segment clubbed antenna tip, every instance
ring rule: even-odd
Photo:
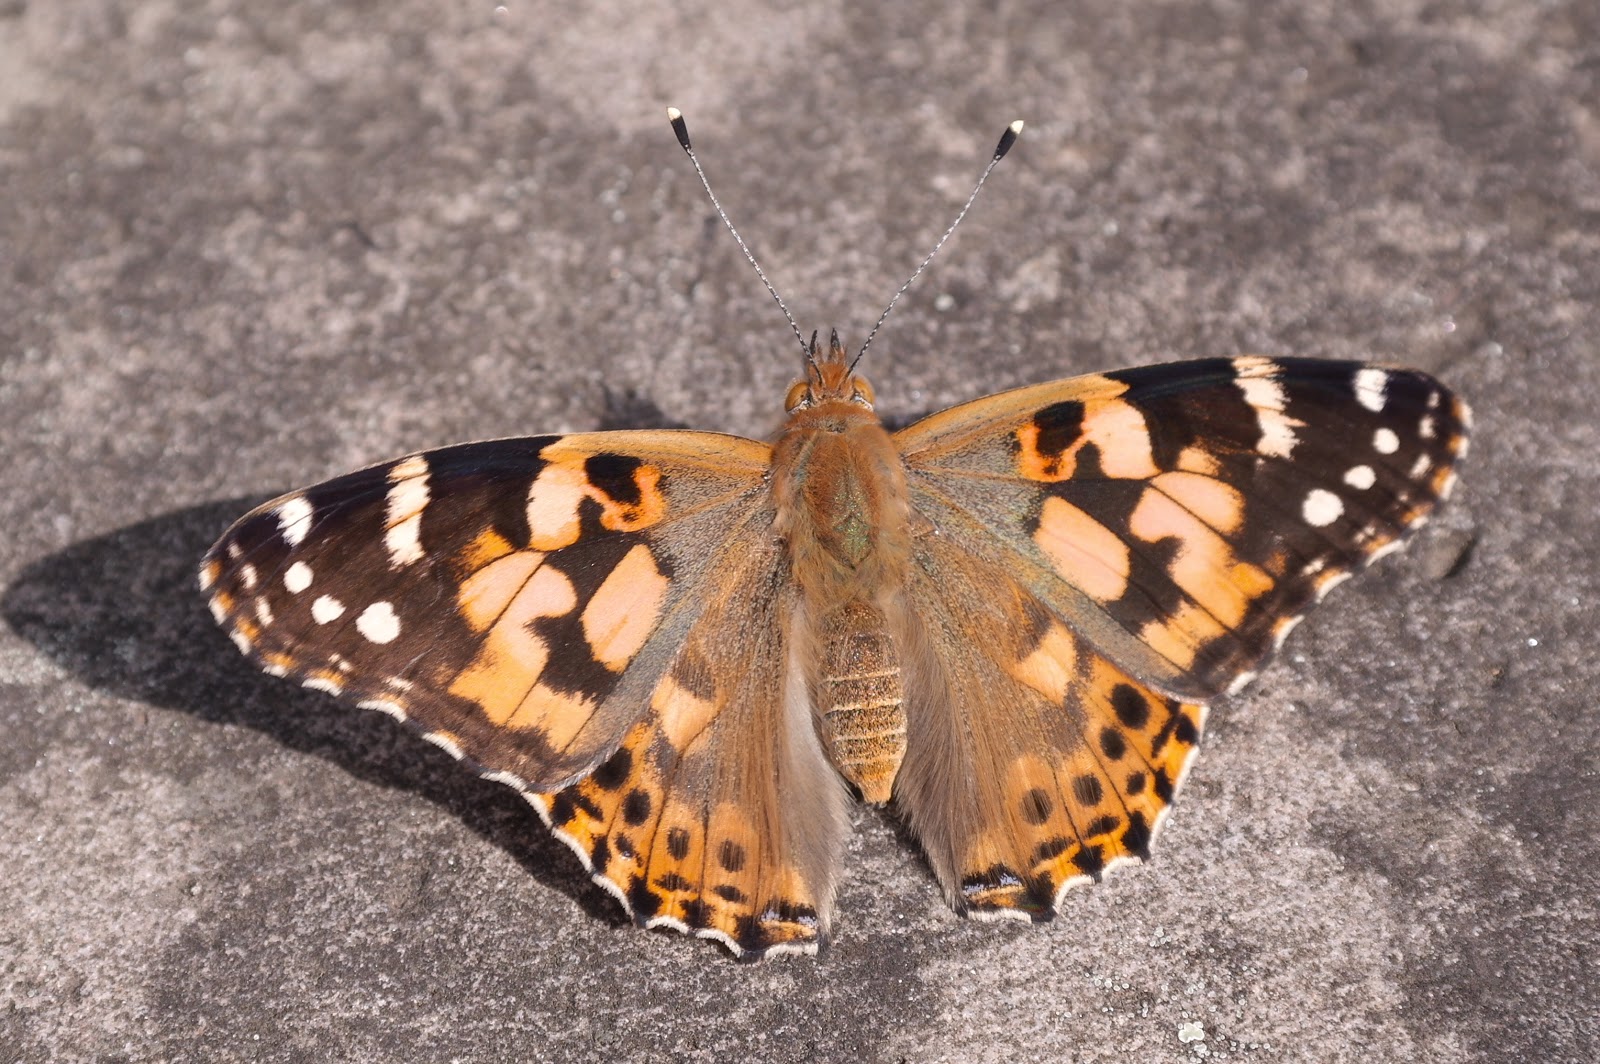
[[[668,117],[678,141],[683,149],[687,152],[693,152],[687,129],[686,123],[683,118],[681,111],[675,107],[670,106],[666,108]]]
[[[952,222],[909,278],[896,292],[869,332],[850,367],[852,371],[864,355],[878,331],[899,300],[927,267],[967,214],[993,169],[1016,142],[1025,124],[1019,119],[1010,123],[1000,139],[991,159],[979,178],[966,201]]]
[[[692,147],[684,118],[677,108],[669,106],[666,110],[676,138],[688,157],[713,207],[769,293],[776,302],[809,359],[811,355],[798,325],[748,246],[740,235],[713,192],[708,179]]]
[[[994,152],[993,161],[998,161],[1004,157],[1019,137],[1025,124],[1021,119],[1012,121],[1002,136]],[[680,135],[680,141],[687,134]]]

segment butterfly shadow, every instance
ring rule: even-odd
[[[222,530],[263,498],[243,498],[176,511],[75,544],[28,565],[0,594],[0,615],[15,632],[90,687],[133,702],[181,711],[209,724],[251,728],[287,748],[322,758],[362,781],[413,793],[446,810],[471,830],[508,853],[540,883],[567,893],[593,918],[618,926],[628,921],[612,901],[594,888],[567,848],[543,830],[531,808],[509,788],[465,773],[447,754],[417,740],[406,728],[382,714],[351,709],[325,696],[264,675],[242,658],[210,618],[196,582],[197,560]]]

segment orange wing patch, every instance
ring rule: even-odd
[[[1081,456],[1092,452],[1099,474],[1121,478],[1147,478],[1159,472],[1153,457],[1149,429],[1138,407],[1114,397],[1061,403],[1045,407],[1017,429],[1016,474],[1026,480],[1047,483],[1063,481],[1078,475]],[[1093,380],[1081,382],[1089,389]]]
[[[1076,587],[1101,602],[1114,601],[1126,592],[1131,571],[1131,559],[1128,545],[1112,531],[1077,507],[1057,497],[1048,497],[1042,505],[1034,540],[1058,573]]]
[[[670,672],[659,684],[651,700],[651,710],[659,720],[663,736],[673,749],[681,752],[686,751],[711,723],[722,707],[715,695],[703,696],[680,683]]]
[[[640,543],[633,547],[606,577],[584,608],[581,618],[583,632],[594,658],[613,672],[621,672],[641,648],[658,621],[670,581],[661,571],[647,545]]]
[[[582,532],[582,506],[587,500],[599,505],[598,525],[610,532],[637,532],[658,523],[668,511],[660,469],[648,463],[636,463],[621,481],[631,489],[623,496],[615,485],[608,491],[595,484],[586,465],[593,455],[560,456],[555,444],[543,454],[549,463],[535,478],[528,496],[529,547],[550,552],[574,544]]]
[[[496,592],[511,591],[503,607],[492,616],[483,645],[470,665],[460,673],[450,689],[451,693],[479,704],[487,717],[498,726],[511,725],[549,661],[552,647],[532,626],[537,619],[566,616],[577,608],[577,598],[571,582],[562,572],[536,563],[518,585],[510,589],[512,571],[531,561],[535,552],[525,552],[502,560],[519,562],[516,566],[497,563],[501,570]],[[495,604],[481,595],[472,600],[475,607]]]
[[[1217,481],[1187,473],[1171,473],[1157,478],[1143,493],[1128,522],[1131,533],[1148,544],[1173,539],[1179,546],[1166,571],[1173,582],[1189,596],[1196,618],[1211,617],[1205,632],[1194,632],[1198,638],[1209,638],[1241,625],[1252,601],[1274,588],[1274,580],[1265,570],[1239,559],[1223,533],[1237,527],[1243,516],[1242,501],[1234,491]],[[1185,665],[1193,661],[1193,654],[1173,660]],[[1173,624],[1174,633],[1181,633],[1186,626]]]

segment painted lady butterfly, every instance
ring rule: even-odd
[[[1399,546],[1447,494],[1467,442],[1468,408],[1427,374],[1356,363],[1240,357],[1123,370],[1026,387],[965,403],[890,434],[835,336],[825,352],[813,341],[775,444],[698,431],[615,431],[471,443],[412,455],[277,498],[239,520],[206,555],[199,574],[217,620],[264,670],[394,716],[487,777],[514,786],[637,921],[719,940],[743,958],[818,949],[828,930],[850,797],[893,804],[909,823],[954,907],[973,918],[1050,919],[1068,889],[1145,856],[1196,749],[1208,701],[1247,682],[1310,606],[1353,571]]]

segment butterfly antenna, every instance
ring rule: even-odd
[[[988,177],[995,167],[1011,148],[1021,133],[1024,125],[1022,119],[1011,122],[997,144],[991,159],[979,178],[962,208],[931,250],[908,279],[899,288],[873,326],[849,367],[852,372],[864,355],[876,334],[899,300],[924,271],[967,214]]]
[[[809,362],[814,365],[814,344],[809,347],[795,320],[746,243],[742,238],[719,202],[692,147],[684,118],[677,108],[668,106],[667,113],[678,142],[687,155],[715,210],[789,323]]]

